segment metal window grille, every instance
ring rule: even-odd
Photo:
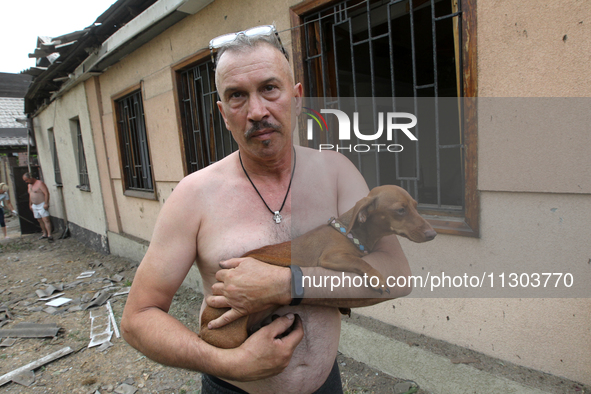
[[[86,160],[81,129],[80,122],[77,118],[76,120],[77,146],[77,152],[79,179],[79,184],[78,186],[81,190],[90,191],[90,186],[87,165]]]
[[[391,97],[395,108],[398,101],[410,102],[414,107],[411,111],[421,120],[420,114],[430,116],[432,127],[420,127],[420,121],[415,131],[421,135],[413,148],[394,154],[378,154],[375,148],[366,153],[344,152],[358,167],[371,188],[383,184],[397,184],[403,187],[425,208],[441,211],[461,211],[464,206],[464,169],[461,100],[463,89],[461,76],[462,64],[462,27],[460,1],[454,0],[348,0],[304,16],[303,47],[304,70],[309,97],[324,97],[323,108],[339,108],[339,97]],[[315,146],[326,141],[338,144],[334,135],[328,132],[313,142]],[[455,97],[455,105],[439,105],[442,97]],[[441,117],[455,120],[454,127],[441,126]]]
[[[238,149],[237,145],[225,125],[216,103],[219,98],[215,89],[215,77],[212,62],[208,61],[179,73],[179,90],[182,124],[183,143],[187,173],[191,173],[207,166],[223,158]]]
[[[61,186],[62,184],[61,169],[60,171],[59,159],[57,154],[57,150],[55,138],[54,134],[53,129],[50,129],[48,134],[51,142],[51,152],[53,161],[54,173],[54,177],[56,184],[56,185]]]
[[[119,128],[119,139],[124,180],[126,190],[153,191],[153,182],[151,168],[151,163],[144,117],[143,104],[140,90],[116,101],[117,113],[117,117]]]

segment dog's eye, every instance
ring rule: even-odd
[[[406,210],[405,208],[401,208],[397,210],[396,209],[396,213],[399,215],[404,215],[406,214]]]

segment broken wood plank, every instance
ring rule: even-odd
[[[69,347],[64,347],[64,348],[30,363],[24,366],[14,370],[4,375],[0,376],[0,386],[1,386],[11,381],[15,377],[21,373],[34,370],[44,365],[71,353],[74,351]]]

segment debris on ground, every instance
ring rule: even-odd
[[[127,392],[168,394],[184,392],[188,394],[197,393],[201,390],[200,373],[159,365],[129,346],[117,333],[126,299],[138,264],[126,259],[89,250],[73,238],[59,239],[49,245],[34,234],[20,237],[11,232],[8,220],[9,233],[13,238],[0,243],[0,329],[21,331],[29,324],[35,324],[43,336],[3,338],[0,343],[0,377],[18,370],[0,389],[0,394],[46,392],[83,394]],[[351,394],[391,392],[391,388],[400,381],[371,368],[339,354],[338,359],[345,391]],[[182,287],[173,300],[169,313],[193,331],[198,331],[198,318],[203,296],[190,289]],[[111,338],[90,349],[92,324],[91,316],[104,315],[102,331],[97,319],[97,333],[108,333],[106,325],[110,323]],[[49,296],[63,294],[53,299],[68,298],[72,301],[52,307],[39,300],[38,290],[49,292],[52,287],[56,289]],[[41,365],[34,364],[40,357],[52,354],[67,347],[74,350],[68,354]],[[78,279],[79,275],[86,272],[89,276]]]

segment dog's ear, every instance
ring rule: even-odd
[[[357,222],[364,223],[374,207],[375,197],[364,197],[356,203],[353,209],[353,213],[351,221],[347,227],[346,234],[349,234]]]

